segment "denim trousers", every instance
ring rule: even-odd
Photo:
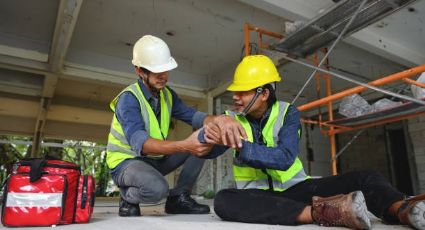
[[[119,170],[114,170],[111,172],[113,181],[120,189],[121,197],[128,202],[133,204],[144,203],[157,203],[168,195],[172,196],[179,195],[183,193],[190,193],[202,169],[205,160],[196,157],[188,153],[179,153],[177,154],[169,155],[160,159],[156,159],[145,157],[140,157],[128,159],[121,163]],[[182,170],[178,178],[176,185],[173,189],[169,189],[168,184],[164,176],[175,170],[183,164]]]

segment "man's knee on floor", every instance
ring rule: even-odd
[[[232,196],[236,193],[232,190],[234,189],[226,189],[219,191],[214,198],[214,210],[217,215],[221,218],[225,220],[229,219],[228,218],[226,210],[228,208],[229,202],[230,201],[232,200]]]
[[[220,218],[225,219],[226,219],[226,216],[224,214],[224,206],[225,202],[223,200],[225,197],[226,191],[225,190],[221,190],[215,195],[214,200],[214,211]]]

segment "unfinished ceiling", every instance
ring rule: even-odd
[[[284,33],[286,21],[308,20],[336,3],[330,0],[300,1],[280,0],[200,0],[196,1],[182,0],[153,0],[149,1],[129,0],[116,1],[112,0],[42,0],[36,1],[14,0],[0,0],[0,105],[0,134],[14,134],[29,135],[35,138],[49,137],[99,141],[105,142],[112,114],[108,107],[109,101],[123,88],[137,79],[131,64],[132,46],[136,40],[147,33],[163,38],[169,45],[179,67],[171,72],[170,83],[174,90],[192,105],[206,101],[206,93],[221,88],[231,80],[233,70],[240,59],[243,43],[243,26],[246,22],[277,33]],[[425,2],[420,0],[409,6],[352,35],[337,47],[330,59],[333,70],[339,70],[353,77],[367,81],[425,62],[424,28]],[[292,97],[299,90],[311,71],[295,64],[288,64],[279,69],[285,80],[278,88],[281,96]],[[339,89],[350,86],[344,82],[334,81],[334,88]],[[306,92],[304,101],[311,96]]]

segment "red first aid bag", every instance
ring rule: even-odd
[[[83,193],[91,195],[89,199],[94,199],[94,179],[90,176],[81,176],[79,167],[72,163],[59,160],[30,159],[28,160],[22,160],[15,164],[9,179],[4,190],[4,194],[1,218],[3,225],[12,227],[33,226],[49,226],[61,224],[66,224],[86,222],[90,219],[93,208],[83,214],[84,218],[80,217],[77,218],[77,205],[79,197],[84,197]],[[83,177],[90,177],[92,184],[85,186]]]
[[[87,223],[90,219],[92,215],[94,207],[95,199],[95,193],[94,195],[95,187],[95,182],[94,178],[90,175],[82,175],[79,179],[78,195],[76,205],[75,218],[75,222],[78,223]]]

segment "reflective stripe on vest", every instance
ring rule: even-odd
[[[237,188],[240,189],[248,189],[252,188],[261,189],[270,189],[270,185],[268,179],[268,175],[272,178],[273,190],[278,191],[282,191],[308,178],[303,169],[302,163],[298,157],[297,157],[292,165],[285,171],[270,169],[266,169],[264,173],[261,169],[256,169],[241,163],[238,159],[234,157],[233,166],[233,170]],[[277,145],[279,132],[284,123],[284,119],[290,104],[285,102],[279,101],[274,104],[267,122],[262,131],[263,142],[265,143],[267,147],[273,147]],[[253,142],[253,133],[249,123],[245,117],[237,115],[231,111],[226,111],[227,114],[239,121],[244,128],[248,136],[248,141]]]
[[[148,132],[151,138],[162,140],[165,140],[168,135],[169,127],[171,118],[172,100],[172,96],[170,91],[166,87],[160,91],[160,100],[161,112],[160,116],[161,122],[159,123],[150,105],[143,94],[141,89],[138,83],[134,83],[122,91],[110,104],[111,109],[115,114],[115,109],[120,95],[125,92],[129,92],[133,94],[139,102],[141,115],[144,122],[146,131]],[[132,158],[141,155],[132,150],[125,136],[121,125],[114,114],[112,121],[110,132],[108,136],[107,155],[107,164],[109,168],[114,168],[125,159]],[[150,158],[162,158],[162,155],[151,155]]]

